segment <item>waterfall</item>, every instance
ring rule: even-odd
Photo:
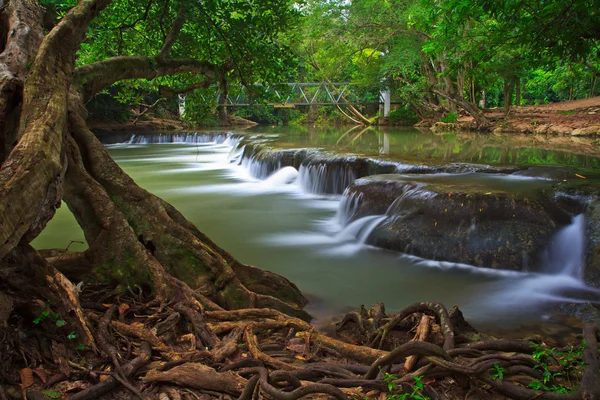
[[[349,164],[343,164],[339,166],[335,165],[329,165],[325,163],[302,165],[299,171],[299,181],[301,188],[309,193],[318,194],[341,194],[356,178],[356,177]]]
[[[215,144],[220,144],[231,145],[233,135],[229,133],[194,133],[178,133],[154,135],[139,135],[133,134],[126,144],[156,144],[179,143],[183,144],[187,143],[192,144],[206,144],[210,143]]]
[[[586,234],[585,233],[585,216],[581,214],[573,218],[570,225],[564,227],[556,233],[549,245],[546,256],[547,258],[543,272],[568,276],[578,279],[582,279],[585,260]]]
[[[363,197],[363,193],[350,192],[347,188],[343,194],[337,209],[335,217],[335,220],[339,225],[343,227],[347,225],[354,220]]]
[[[343,240],[356,240],[360,244],[365,244],[369,236],[378,225],[386,219],[386,216],[376,215],[364,217],[356,220],[347,225],[343,230],[336,235],[336,239]]]
[[[278,170],[269,176],[264,182],[264,186],[277,187],[293,183],[297,179],[298,171],[293,167],[289,166]]]
[[[243,157],[241,162],[241,166],[247,169],[250,176],[256,179],[260,179],[261,180],[265,179],[269,176],[274,172],[281,169],[282,165],[280,160],[265,161],[256,159],[256,157],[252,157],[248,158]]]

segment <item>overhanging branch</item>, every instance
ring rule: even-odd
[[[213,64],[192,59],[175,59],[169,60],[152,57],[115,57],[110,59],[90,64],[77,68],[74,74],[74,83],[80,87],[84,102],[86,102],[101,91],[122,80],[135,79],[144,79],[151,80],[163,76],[187,73],[194,73],[203,75],[210,79],[216,76],[221,67]]]

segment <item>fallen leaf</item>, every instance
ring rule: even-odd
[[[79,391],[77,392],[82,391],[88,389],[90,385],[87,383],[83,381],[76,381],[69,383],[64,392]]]
[[[296,359],[304,361],[308,360],[306,358],[299,355],[296,355],[295,358]]]
[[[106,307],[107,308],[113,307],[112,306],[112,304],[106,303],[102,303],[102,306]]]
[[[27,388],[33,385],[34,382],[33,373],[32,369],[28,368],[24,368],[20,370],[20,375],[22,388]]]
[[[44,369],[41,367],[39,367],[32,371],[45,385],[48,380],[48,372]]]
[[[120,305],[118,309],[119,311],[119,315],[124,315],[126,311],[130,308],[128,304],[123,303],[123,304]]]
[[[576,173],[575,175],[580,178],[583,179],[588,179],[584,176]]]

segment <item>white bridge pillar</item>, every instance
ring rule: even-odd
[[[179,94],[178,97],[178,107],[179,115],[180,117],[184,115],[185,114],[186,102],[186,96],[184,95]]]
[[[389,89],[388,90],[382,91],[381,90],[380,95],[383,105],[383,116],[384,118],[388,117],[391,110],[391,93]]]

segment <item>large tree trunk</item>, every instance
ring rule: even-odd
[[[503,91],[504,97],[504,111],[507,115],[509,113],[512,103],[512,99],[514,91],[515,85],[515,81],[514,77],[510,77],[512,78],[505,78],[504,81]]]
[[[192,59],[169,59],[169,53],[183,24],[185,6],[181,8],[160,52],[155,57],[118,57],[75,69],[75,55],[89,24],[111,0],[82,0],[42,39],[42,11],[34,0],[11,0],[8,7],[0,16],[1,47],[0,64],[0,210],[0,276],[13,293],[24,293],[23,282],[29,282],[30,297],[50,300],[77,328],[83,341],[92,346],[94,342],[79,304],[77,290],[59,270],[73,279],[108,283],[121,290],[138,287],[162,303],[177,301],[202,309],[269,307],[306,319],[311,317],[301,309],[307,301],[295,286],[285,278],[241,263],[211,241],[169,204],[141,188],[111,159],[106,150],[86,126],[84,102],[119,80],[154,77],[192,72],[211,78],[228,69]],[[28,245],[43,229],[63,200],[63,190],[65,200],[84,232],[90,249],[82,253],[66,253],[46,259]]]

